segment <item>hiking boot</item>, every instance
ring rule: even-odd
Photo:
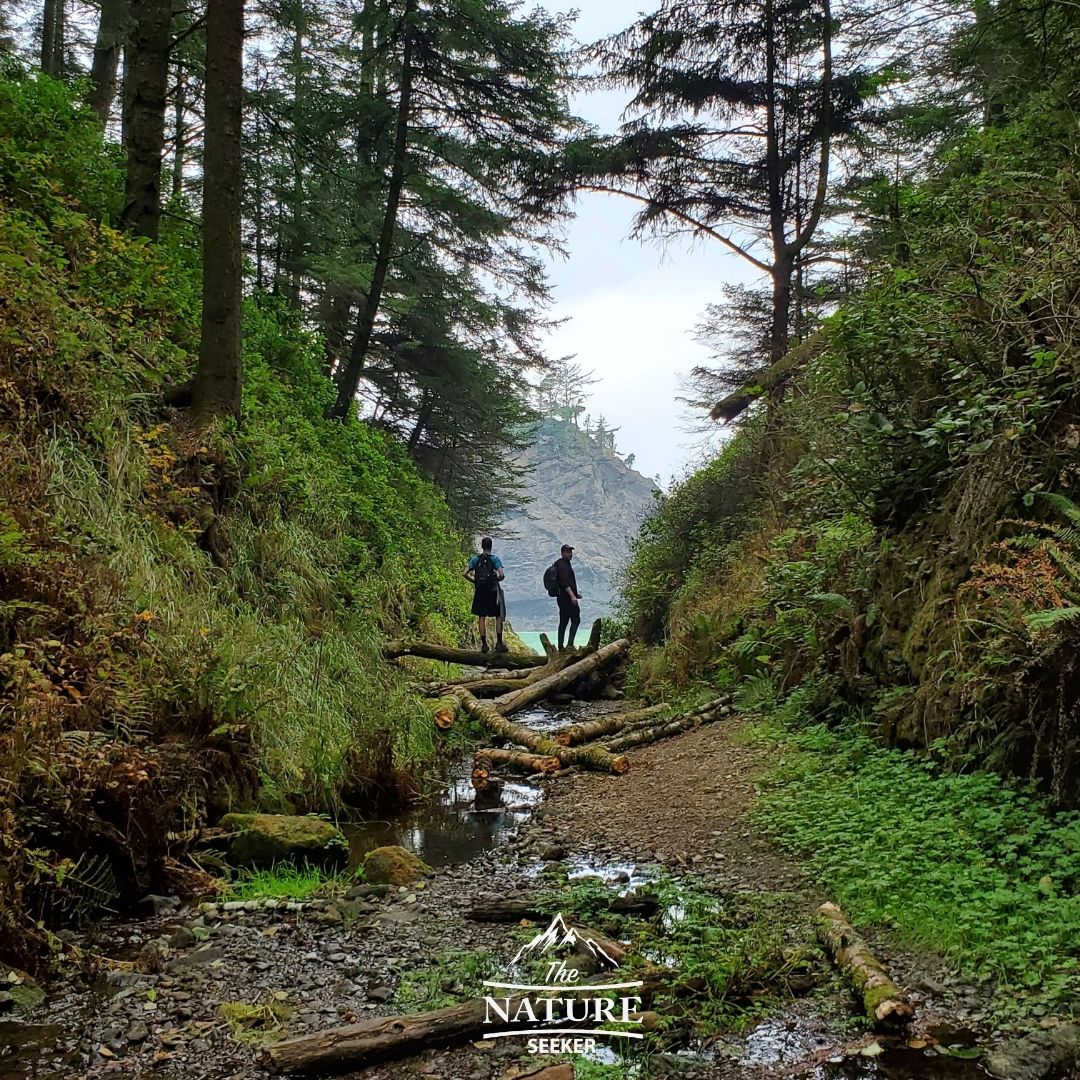
[[[495,646],[495,653],[509,653],[509,649],[507,645],[500,639]]]
[[[490,652],[488,642],[482,639],[480,652],[486,653]]]

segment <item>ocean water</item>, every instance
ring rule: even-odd
[[[542,653],[542,648],[540,642],[540,632],[522,631],[516,631],[517,635],[529,648],[538,653]],[[555,630],[546,632],[554,640]]]

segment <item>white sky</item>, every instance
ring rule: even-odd
[[[568,259],[553,262],[550,272],[555,288],[554,318],[568,320],[552,334],[548,345],[553,356],[576,354],[576,361],[599,378],[587,407],[594,418],[602,413],[610,426],[621,428],[617,438],[619,452],[636,454],[635,468],[666,483],[682,474],[691,458],[701,456],[704,436],[690,428],[700,425],[701,417],[677,402],[681,377],[708,360],[708,352],[693,339],[693,330],[707,304],[720,301],[722,283],[752,280],[753,275],[737,257],[722,250],[719,244],[671,244],[665,251],[655,244],[627,239],[634,211],[633,203],[614,196],[587,194],[578,199],[576,219],[570,224],[567,237]],[[580,10],[576,36],[587,43],[627,27],[648,4],[611,0],[546,0],[544,6],[553,11]],[[622,93],[598,92],[575,100],[576,112],[606,133],[616,129],[624,103]]]

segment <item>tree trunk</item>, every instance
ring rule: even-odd
[[[203,315],[199,362],[193,388],[193,415],[197,424],[240,415],[242,376],[242,288],[241,220],[243,180],[242,173],[242,131],[244,0],[216,0],[208,5],[207,36],[203,222]]]
[[[592,672],[623,656],[629,648],[630,642],[626,639],[622,639],[590,653],[571,665],[521,689],[496,699],[492,704],[500,714],[507,715],[532,705],[578,681]]]
[[[474,760],[473,778],[474,782],[479,778],[490,780],[491,766],[499,766],[517,771],[531,774],[538,773],[553,773],[562,769],[562,764],[557,757],[534,754],[524,751],[490,748],[484,748],[477,751]]]
[[[393,243],[406,170],[408,145],[408,132],[412,100],[413,62],[413,19],[418,0],[406,0],[402,22],[403,46],[400,97],[391,174],[383,223],[377,246],[372,281],[363,303],[348,363],[340,376],[337,400],[331,410],[331,417],[346,419],[352,408],[380,306],[393,252]]]
[[[121,216],[122,222],[138,234],[153,240],[157,240],[160,225],[161,177],[165,138],[165,121],[170,44],[171,0],[131,0],[132,27],[125,54],[123,138],[127,154],[125,203]]]
[[[464,915],[469,921],[491,923],[514,923],[525,920],[542,922],[551,918],[553,913],[546,908],[538,907],[536,899],[503,899],[477,903]],[[631,915],[646,918],[652,917],[659,911],[660,905],[658,898],[650,894],[631,893],[621,896],[614,896],[603,909],[604,913],[619,915]]]
[[[179,199],[183,193],[184,177],[186,158],[187,121],[187,89],[186,76],[183,71],[178,71],[174,103],[173,141],[173,161],[171,191],[172,199]]]
[[[491,703],[480,701],[461,688],[454,692],[465,710],[495,734],[540,755],[558,758],[563,765],[579,765],[586,768],[621,775],[629,771],[629,761],[623,755],[614,755],[598,745],[573,748],[560,746],[550,737],[527,727],[508,720],[497,711]]]
[[[914,1018],[914,1008],[909,998],[894,982],[886,969],[874,956],[866,943],[856,932],[837,905],[828,902],[819,908],[817,926],[818,936],[844,976],[860,996],[866,1016],[878,1031],[904,1027]]]
[[[90,72],[91,88],[88,98],[88,104],[97,114],[103,126],[108,124],[116,96],[119,65],[124,38],[128,28],[128,0],[101,0],[101,9],[92,63]]]
[[[410,656],[470,666],[504,669],[515,669],[541,667],[546,663],[545,659],[534,654],[486,653],[421,642],[390,641],[384,648],[384,655],[389,659]]]
[[[63,73],[65,61],[66,41],[66,0],[44,0],[43,11],[42,34],[40,56],[40,66],[43,73],[59,78]]]
[[[669,710],[669,706],[662,704],[629,712],[618,713],[571,725],[556,732],[553,739],[561,746],[573,746],[586,743],[603,736],[614,735],[641,721],[656,717]]]

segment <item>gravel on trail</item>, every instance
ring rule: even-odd
[[[402,1009],[394,997],[407,973],[428,973],[431,985],[449,993],[455,989],[448,957],[485,949],[505,966],[524,939],[522,928],[469,922],[463,915],[476,901],[534,895],[542,883],[540,873],[555,860],[574,874],[595,873],[626,889],[658,870],[691,874],[720,891],[797,892],[809,909],[821,899],[752,824],[747,812],[769,751],[740,739],[741,720],[702,727],[677,739],[632,751],[632,771],[624,777],[575,772],[550,782],[546,800],[531,820],[502,834],[494,847],[416,884],[380,892],[362,884],[337,897],[307,903],[239,901],[164,912],[139,922],[100,925],[78,940],[94,952],[122,962],[88,986],[73,980],[53,987],[48,1001],[26,1026],[0,1023],[0,1079],[117,1077],[153,1080],[261,1080],[268,1075],[256,1059],[261,1038],[310,1033]],[[851,1025],[822,1015],[809,998],[742,1035],[724,1034],[706,1055],[658,1055],[652,1075],[691,1076],[712,1080],[780,1076],[832,1077],[939,1076],[930,1071],[880,1073],[869,1059],[859,1059],[859,1071],[837,1071],[826,1063],[851,1037]],[[349,1075],[375,1080],[435,1077],[445,1080],[504,1080],[537,1067],[520,1040],[507,1039],[430,1052]],[[978,1009],[979,997],[914,957],[898,957],[900,977],[910,982],[928,1020]]]

